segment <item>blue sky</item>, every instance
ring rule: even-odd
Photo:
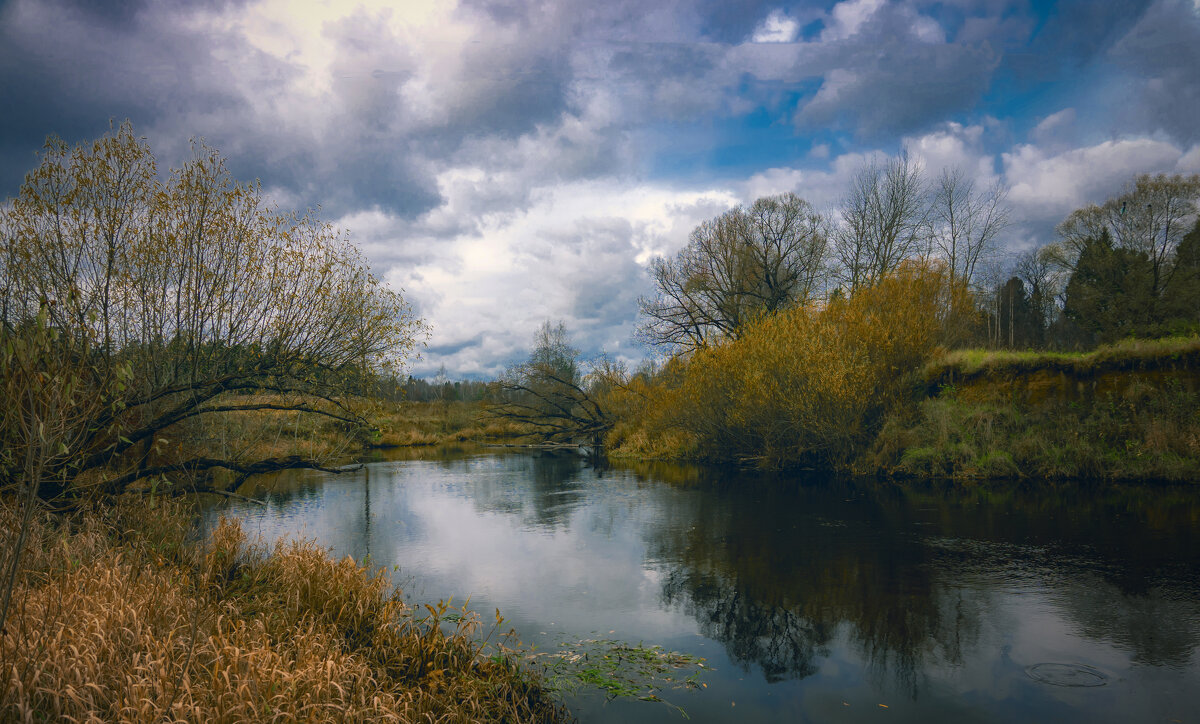
[[[608,1],[302,2],[267,0],[84,3],[59,0],[9,0],[0,4],[0,96],[9,112],[0,119],[0,187],[13,195],[48,133],[80,142],[127,118],[147,137],[164,167],[187,156],[189,138],[202,137],[225,153],[239,178],[256,179],[284,207],[321,206],[323,217],[347,230],[391,284],[400,287],[434,329],[415,374],[432,375],[443,363],[452,377],[489,377],[524,354],[539,322],[562,318],[583,351],[636,360],[646,354],[633,340],[638,296],[650,292],[645,270],[653,256],[675,254],[698,222],[763,195],[792,191],[832,212],[854,171],[870,158],[906,149],[934,175],[956,166],[981,183],[1007,184],[1014,222],[1001,241],[1005,254],[1051,241],[1055,224],[1076,207],[1112,196],[1136,173],[1200,173],[1200,2],[1194,0],[1028,2],[1024,0],[851,0],[785,4],[747,0]]]

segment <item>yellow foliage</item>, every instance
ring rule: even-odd
[[[917,372],[940,347],[953,343],[965,328],[971,307],[966,290],[951,284],[942,266],[909,262],[872,287],[861,289],[848,299],[835,299],[823,307],[794,307],[758,320],[740,339],[694,352],[687,360],[668,365],[655,389],[644,394],[644,417],[650,430],[681,430],[695,437],[700,458],[752,460],[772,466],[813,460],[844,461],[862,436],[874,429],[882,413],[912,388]],[[626,442],[636,437],[626,430]]]

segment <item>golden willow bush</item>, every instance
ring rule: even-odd
[[[758,320],[740,339],[696,351],[685,360],[675,360],[659,375],[658,384],[627,392],[645,401],[646,430],[616,429],[618,452],[640,447],[639,454],[674,451],[708,459],[753,461],[770,466],[805,463],[847,464],[857,444],[875,430],[885,410],[912,392],[919,369],[939,350],[960,338],[972,316],[971,299],[963,286],[951,284],[942,265],[909,261],[871,287],[860,289],[847,299],[836,298],[823,307],[796,306]],[[671,444],[655,446],[654,439],[673,435]]]
[[[0,721],[254,722],[422,722],[553,721],[562,716],[556,705],[501,651],[486,656],[475,630],[481,623],[473,613],[441,604],[418,610],[407,606],[382,575],[372,573],[348,558],[336,562],[310,543],[281,544],[272,552],[248,543],[236,524],[221,523],[204,546],[181,545],[190,518],[182,505],[160,501],[158,507],[120,505],[74,519],[41,515],[30,529],[28,565],[18,582],[18,605],[0,641]],[[0,539],[10,545],[19,511],[8,505],[0,506]]]
[[[276,431],[235,425],[237,417],[265,410],[320,417],[348,432],[364,422],[352,402],[373,375],[394,370],[408,359],[423,329],[403,299],[372,274],[366,261],[342,233],[310,216],[280,213],[263,200],[258,184],[236,183],[217,152],[197,144],[192,159],[161,177],[148,145],[126,124],[104,138],[73,148],[52,139],[16,197],[0,208],[0,362],[18,383],[6,386],[0,405],[0,430],[6,445],[0,464],[0,486],[12,489],[36,467],[39,497],[48,500],[87,483],[111,495],[144,478],[225,468],[240,476],[271,469],[320,466],[320,459],[292,455],[263,459],[256,444]],[[52,439],[35,439],[30,435],[53,418],[71,422]],[[27,355],[29,349],[51,349],[53,354]]]

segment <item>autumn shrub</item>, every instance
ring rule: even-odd
[[[445,602],[418,610],[408,606],[381,573],[373,573],[351,559],[334,560],[311,543],[287,542],[272,549],[249,542],[235,523],[221,522],[204,542],[163,547],[188,525],[189,511],[176,502],[158,500],[155,506],[129,505],[72,516],[39,515],[29,538],[29,552],[18,588],[18,603],[0,642],[0,721],[281,721],[551,721],[562,713],[502,652],[485,657],[475,631],[481,620],[464,608],[451,609]],[[18,512],[9,504],[0,506],[0,522],[12,522]]]
[[[738,339],[694,352],[681,365],[675,380],[663,381],[652,401],[648,427],[662,432],[679,429],[694,437],[700,457],[777,466],[810,462],[839,465],[847,463],[856,447],[876,430],[884,412],[913,393],[920,368],[941,348],[956,341],[969,318],[970,302],[965,290],[950,284],[941,266],[909,262],[873,286],[820,306],[794,307],[760,319]]]

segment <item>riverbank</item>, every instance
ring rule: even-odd
[[[530,433],[529,426],[502,419],[486,418],[484,403],[464,401],[432,401],[419,402],[380,403],[371,420],[375,432],[368,445],[382,448],[430,446],[517,440]]]
[[[542,688],[498,648],[484,654],[475,632],[483,623],[468,611],[442,604],[419,611],[404,604],[385,576],[347,558],[335,561],[313,543],[284,543],[271,550],[249,541],[236,524],[222,522],[204,542],[189,542],[193,516],[185,503],[149,498],[79,514],[34,519],[0,648],[0,720],[278,721],[556,721],[564,715]],[[0,529],[5,551],[11,551],[20,527],[17,510],[7,501],[0,509]]]
[[[1188,482],[1200,479],[1200,336],[1151,340],[1131,340],[1084,353],[1057,353],[962,350],[938,356],[909,377],[910,393],[897,396],[873,425],[865,422],[847,455],[802,463],[843,473],[887,477],[927,477],[966,480],[1018,478]],[[697,436],[683,426],[669,424],[669,416],[650,407],[651,416],[619,422],[608,439],[610,454],[614,458],[714,461]],[[744,448],[737,458],[716,460],[760,467],[782,467],[771,460],[804,460],[804,453],[760,450],[757,443]],[[786,420],[776,420],[778,428],[786,430]]]
[[[883,424],[872,445],[854,464],[859,472],[898,476],[976,479],[1020,477],[1185,482],[1200,478],[1200,337],[1129,341],[1082,354],[1022,353],[963,351],[938,359],[925,368],[926,396],[914,405],[894,411]]]
[[[835,456],[807,455],[803,440],[789,436],[786,412],[795,411],[774,401],[764,408],[745,400],[743,414],[709,421],[717,432],[708,436],[729,445],[708,447],[694,425],[703,416],[682,414],[671,402],[670,368],[650,387],[638,379],[603,398],[615,421],[604,442],[613,459],[690,461],[772,468],[825,466],[837,472],[886,477],[929,477],[968,480],[1014,478],[1188,481],[1200,479],[1200,336],[1150,340],[1131,340],[1079,354],[1024,351],[960,350],[939,356],[906,375],[878,415],[859,415],[852,429],[843,421],[844,448]],[[349,438],[343,426],[317,420],[294,429],[263,454],[308,454],[342,447],[345,460],[372,448],[425,448],[524,441],[534,431],[524,424],[487,416],[482,401],[374,403],[367,416],[369,428]],[[721,426],[728,422],[744,422],[748,414],[771,418],[770,435],[753,435]],[[811,416],[809,442],[821,441],[820,417]]]

